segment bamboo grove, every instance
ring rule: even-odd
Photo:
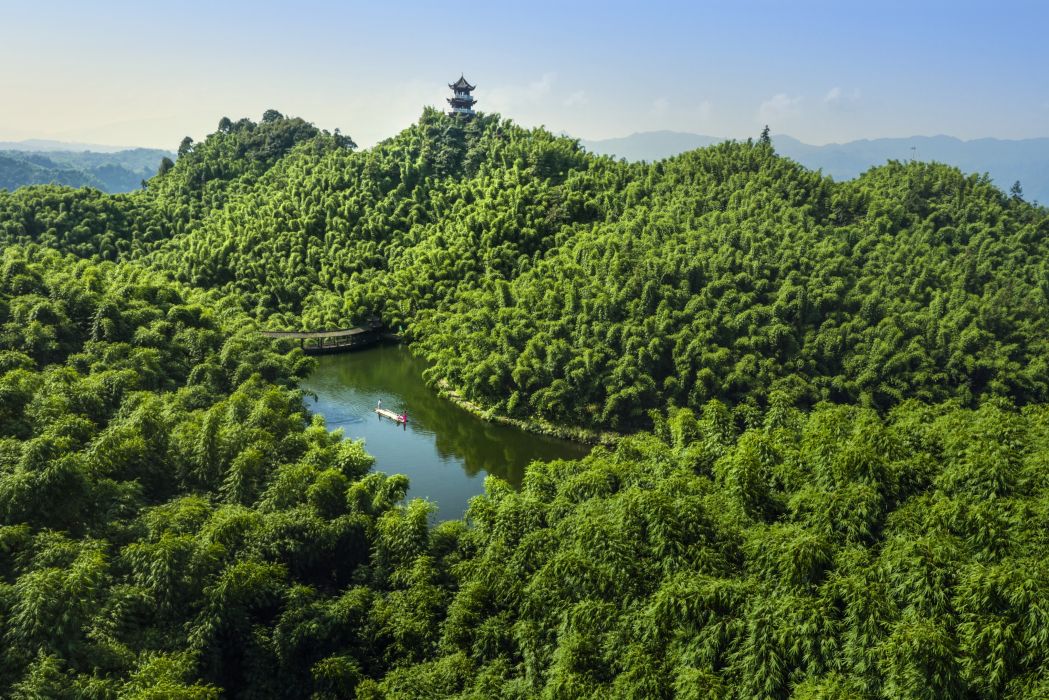
[[[43,185],[0,195],[0,696],[18,698],[430,698],[1025,698],[1049,695],[1049,265],[1049,213],[974,176],[937,164],[891,162],[841,184],[776,155],[768,139],[721,144],[648,165],[588,155],[573,141],[485,114],[464,122],[427,109],[417,124],[371,149],[270,110],[260,122],[224,120],[203,143],[188,140],[141,192],[119,195]],[[427,502],[405,501],[406,479],[373,472],[365,450],[306,413],[297,383],[312,367],[300,350],[258,337],[258,327],[297,329],[350,325],[376,313],[429,361],[428,380],[446,383],[483,408],[526,421],[630,434],[584,459],[530,465],[519,492],[491,477],[462,520],[433,524]]]

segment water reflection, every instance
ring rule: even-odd
[[[483,490],[483,475],[492,473],[519,487],[525,466],[531,461],[581,457],[587,453],[586,446],[527,433],[510,427],[484,422],[446,400],[440,399],[421,379],[426,365],[402,346],[387,345],[345,354],[319,357],[318,367],[303,386],[319,396],[310,409],[324,415],[330,429],[342,428],[347,438],[364,438],[368,451],[376,457],[376,469],[390,473],[405,473],[411,480],[410,496],[427,498],[437,503],[439,519],[461,517],[469,498]],[[373,413],[379,399],[383,407],[398,412],[406,410],[410,419],[405,427]]]

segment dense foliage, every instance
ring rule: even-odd
[[[1020,203],[1008,201],[988,183],[941,166],[890,164],[840,186],[772,155],[765,147],[737,144],[702,150],[655,166],[638,188],[637,203],[616,221],[580,232],[504,287],[491,284],[468,292],[420,319],[421,345],[435,364],[435,372],[479,400],[510,412],[533,413],[552,420],[618,427],[635,427],[647,408],[672,404],[699,409],[710,397],[765,408],[770,393],[778,389],[809,405],[825,399],[888,408],[907,397],[975,403],[982,395],[1007,396],[1024,403],[1049,398],[1047,302],[1049,298],[1049,216]]]
[[[114,261],[139,256],[158,242],[170,238],[171,226],[161,213],[142,197],[129,195],[108,195],[94,189],[76,189],[48,185],[21,188],[10,194],[0,192],[0,241],[6,244],[40,244],[85,258]]]
[[[224,203],[155,253],[150,260],[196,286],[216,287],[238,295],[254,314],[275,324],[294,328],[339,325],[358,321],[377,311],[395,326],[413,321],[415,309],[433,307],[478,284],[482,277],[495,274],[509,278],[553,246],[555,234],[567,223],[587,216],[579,196],[565,203],[566,195],[546,181],[589,162],[574,144],[541,131],[527,132],[494,117],[480,117],[465,124],[428,111],[418,125],[366,153],[356,153],[324,136],[304,140],[260,178],[232,193]],[[222,134],[210,137],[199,150],[203,155],[225,142]],[[205,161],[220,169],[239,160],[209,155]],[[190,159],[163,178],[197,171]]]
[[[1046,534],[1049,530],[1049,414],[1044,406],[1017,411],[992,401],[978,410],[904,402],[883,419],[871,408],[822,406],[806,416],[777,393],[764,417],[731,413],[718,402],[655,417],[655,434],[633,437],[580,461],[531,465],[520,494],[494,479],[471,506],[465,522],[430,527],[425,503],[402,504],[406,480],[367,473],[370,460],[360,447],[307,420],[293,382],[309,365],[298,352],[279,356],[246,329],[240,312],[127,265],[95,264],[12,246],[0,264],[0,395],[0,608],[4,641],[0,694],[15,697],[216,697],[223,688],[235,697],[788,697],[1034,697],[1049,691]]]
[[[1022,698],[1049,695],[1049,557],[1049,319],[1049,213],[944,165],[890,163],[840,184],[777,156],[767,141],[725,144],[649,165],[592,157],[574,142],[486,115],[462,122],[428,110],[413,128],[361,153],[348,138],[269,111],[260,122],[226,120],[202,143],[187,141],[144,191],[120,196],[42,185],[0,197],[0,485],[0,695],[18,697],[399,697]],[[520,493],[493,479],[463,520],[434,526],[423,502],[404,503],[405,479],[370,473],[367,454],[307,415],[295,383],[311,366],[307,357],[257,337],[257,325],[296,328],[351,324],[375,312],[432,361],[431,377],[504,414],[600,428],[650,429],[581,460],[531,465]]]
[[[274,696],[311,687],[338,697],[362,675],[381,675],[390,658],[420,658],[402,624],[401,581],[394,575],[404,536],[420,531],[436,543],[441,531],[426,532],[427,505],[401,506],[407,480],[366,473],[372,463],[358,442],[345,441],[306,415],[295,382],[311,365],[300,351],[279,355],[253,333],[240,314],[132,267],[92,264],[30,248],[8,247],[0,258],[0,651],[0,696],[18,698],[217,697],[219,689],[243,689],[243,696]],[[324,619],[324,639],[311,640],[305,625]]]
[[[354,152],[351,141],[271,111],[260,123],[226,121],[202,143],[184,142],[177,165],[151,181],[147,192],[121,200],[43,188],[0,197],[6,240],[41,241],[83,255],[139,257],[197,287],[218,288],[266,325],[297,329],[349,325],[378,312],[392,327],[404,328],[433,365],[432,380],[444,380],[474,403],[514,417],[626,431],[648,426],[648,410],[684,406],[697,410],[712,398],[764,410],[772,391],[784,391],[806,406],[825,400],[887,409],[909,397],[976,405],[986,396],[1006,397],[1023,404],[1049,399],[1047,304],[1049,289],[1049,214],[976,178],[939,164],[891,163],[839,184],[777,156],[767,141],[723,144],[645,166],[589,156],[574,142],[483,114],[465,123],[428,110],[417,125],[366,152]]]
[[[464,558],[454,568],[457,589],[440,629],[433,632],[436,659],[394,671],[381,682],[389,697],[552,698],[1031,698],[1049,695],[1049,560],[1049,410],[1044,406],[1019,412],[992,404],[973,410],[905,402],[883,419],[872,409],[827,406],[805,416],[775,400],[763,423],[739,434],[723,404],[708,403],[699,419],[686,408],[658,420],[656,434],[625,439],[613,453],[603,449],[581,461],[531,465],[519,494],[497,482],[471,504],[459,546]]]

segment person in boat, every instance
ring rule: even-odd
[[[407,411],[405,410],[401,416],[401,418],[402,422],[407,423],[408,417]]]

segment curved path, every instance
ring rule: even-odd
[[[373,344],[382,339],[382,328],[380,324],[364,327],[311,331],[260,331],[261,336],[278,339],[295,339],[300,340],[302,349],[310,354],[323,354]]]

